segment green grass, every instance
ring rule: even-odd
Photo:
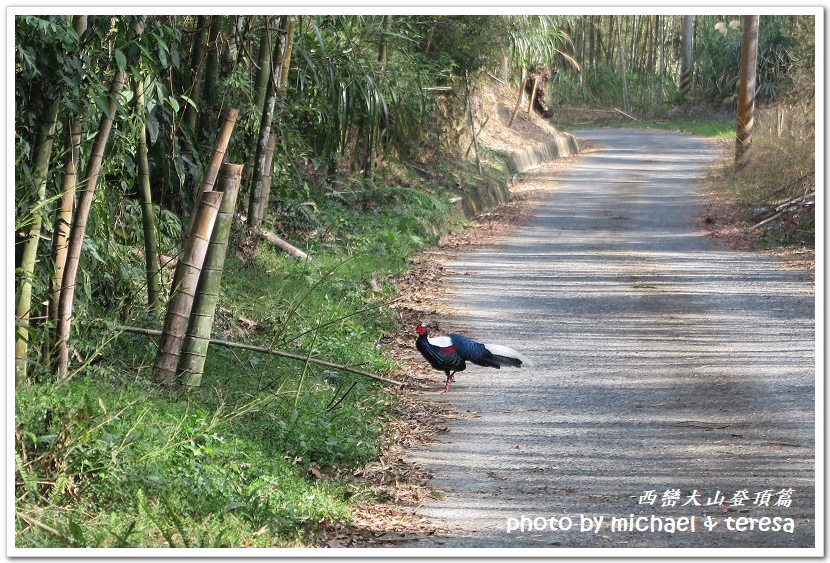
[[[724,139],[734,139],[736,132],[736,123],[715,119],[687,119],[668,121],[643,122],[636,125],[637,128],[648,128],[665,130],[686,132],[705,137]]]
[[[264,547],[311,544],[326,524],[347,521],[351,502],[375,498],[371,488],[353,482],[352,470],[374,459],[385,445],[385,425],[395,402],[376,379],[297,360],[211,345],[200,388],[189,391],[163,390],[152,383],[156,344],[146,336],[118,331],[114,319],[80,326],[76,337],[80,354],[93,360],[75,368],[71,379],[57,386],[48,378],[16,393],[16,547]],[[262,242],[258,253],[248,257],[227,256],[214,337],[284,350],[386,376],[395,367],[383,338],[398,328],[390,303],[397,295],[389,277],[407,268],[407,259],[418,248],[432,243],[460,220],[443,188],[357,180],[316,194],[316,206],[292,226],[284,223],[285,215],[275,209],[269,226],[284,236],[304,241],[312,259],[301,262]],[[161,329],[160,323],[137,317],[126,323]]]

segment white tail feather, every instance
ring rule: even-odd
[[[485,347],[493,354],[517,359],[521,361],[524,367],[529,367],[533,366],[533,362],[528,358],[522,354],[508,347],[500,345],[490,344],[485,344]]]

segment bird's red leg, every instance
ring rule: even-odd
[[[440,392],[448,392],[449,390],[449,386],[450,382],[454,380],[454,373],[456,372],[451,372],[447,377],[446,383],[445,390]]]

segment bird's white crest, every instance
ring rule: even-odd
[[[500,345],[490,344],[485,344],[485,346],[492,354],[508,357],[515,358],[521,361],[524,367],[529,367],[533,365],[533,362],[522,354],[508,347]]]
[[[449,347],[453,345],[451,339],[447,336],[442,336],[438,337],[430,337],[426,339],[431,345],[443,348]]]

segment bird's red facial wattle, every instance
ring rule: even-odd
[[[423,335],[426,331],[426,327],[419,323],[416,328],[416,330],[419,334]]]

